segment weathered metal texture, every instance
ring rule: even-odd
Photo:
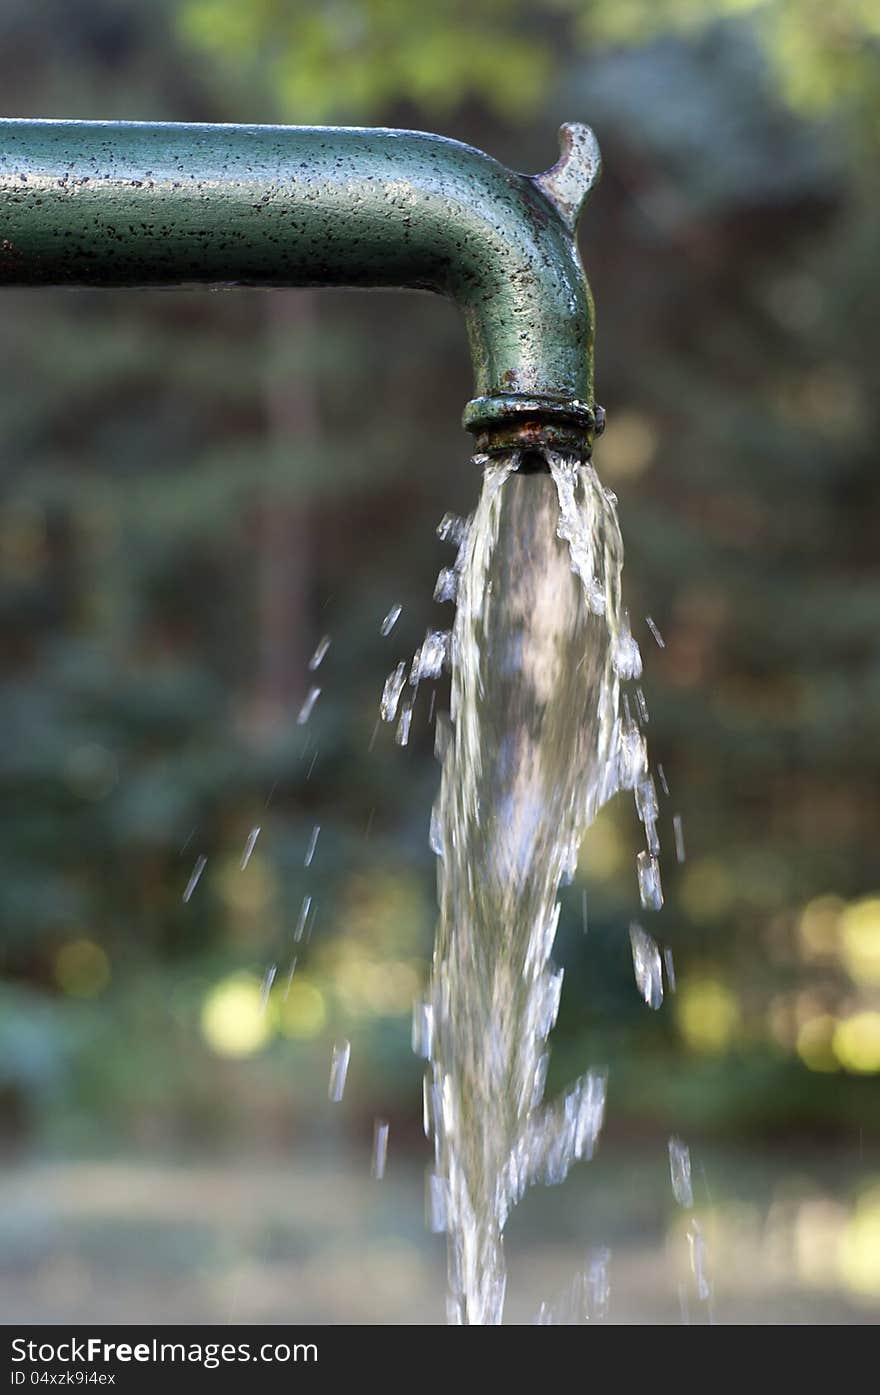
[[[561,160],[536,178],[514,173],[472,147],[434,135],[398,130],[7,120],[0,122],[0,284],[139,286],[203,283],[278,286],[411,287],[452,297],[465,315],[477,394],[465,410],[465,423],[490,449],[499,431],[528,425],[530,442],[540,444],[544,430],[573,431],[582,440],[593,432],[592,302],[575,241],[577,214],[599,170],[598,148],[588,127],[563,126]]]

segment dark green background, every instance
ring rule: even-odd
[[[648,926],[674,954],[679,992],[653,1015],[634,989],[627,926],[638,910],[634,868],[639,829],[628,798],[616,801],[585,846],[577,883],[565,895],[557,955],[567,968],[550,1088],[595,1063],[610,1066],[608,1152],[630,1160],[630,1230],[653,1187],[671,1131],[720,1154],[719,1173],[740,1175],[739,1150],[785,1180],[817,1168],[814,1192],[850,1229],[862,1213],[860,1293],[880,1292],[880,1204],[862,1196],[879,1169],[880,905],[862,907],[857,957],[847,950],[846,907],[877,895],[880,627],[876,476],[880,82],[877,4],[569,3],[237,3],[233,0],[7,0],[0,18],[0,115],[397,124],[452,134],[532,173],[554,162],[559,121],[588,120],[602,144],[606,173],[582,220],[582,247],[597,306],[597,394],[609,414],[596,468],[618,495],[627,554],[625,596],[645,659],[650,748],[671,784],[662,808],[666,907]],[[450,613],[430,602],[437,568],[452,559],[433,531],[445,510],[470,510],[479,484],[458,419],[471,385],[463,328],[447,303],[405,294],[5,291],[0,336],[2,735],[0,1122],[13,1168],[8,1215],[28,1167],[109,1158],[348,1158],[367,1175],[373,1116],[390,1117],[396,1156],[416,1171],[430,1156],[420,1133],[420,1066],[409,1051],[409,988],[427,973],[435,908],[427,821],[438,778],[423,694],[407,751],[375,726],[384,674]],[[303,894],[317,904],[314,933],[296,973],[310,990],[305,1037],[285,1034],[273,1003],[266,1046],[239,1060],[216,1053],[201,1030],[205,1006],[230,978],[253,992],[272,961],[283,971]],[[341,1110],[325,1103],[330,1044],[352,1039],[352,1074]],[[324,690],[307,727],[295,720],[311,681],[305,664],[324,633],[333,641],[317,679]],[[209,860],[191,902],[181,896],[198,854]],[[688,859],[676,865],[671,819],[682,816]],[[237,871],[249,828],[262,827],[250,868]],[[313,823],[323,826],[312,869],[301,866]],[[817,939],[804,909],[830,895]],[[396,601],[404,615],[384,640],[378,625]],[[856,1048],[837,1028],[858,1017]],[[759,1206],[782,1204],[761,1181]]]

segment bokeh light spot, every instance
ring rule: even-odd
[[[233,1058],[243,1058],[256,1054],[270,1039],[273,1033],[273,1022],[271,1014],[263,1008],[263,994],[260,982],[252,975],[234,974],[214,985],[204,997],[201,1014],[201,1029],[207,1044],[217,1055]]]
[[[55,959],[54,972],[56,982],[63,992],[74,997],[89,998],[98,996],[109,984],[111,976],[109,959],[102,947],[86,937],[65,944],[58,952]]]
[[[677,1011],[679,1028],[688,1046],[693,1050],[701,1052],[720,1052],[727,1048],[735,1034],[740,1022],[740,1009],[736,995],[715,978],[700,978],[686,981],[680,984],[677,999]]]
[[[839,927],[841,956],[848,973],[857,984],[868,986],[880,986],[880,898],[872,897],[851,904],[841,913]]]
[[[802,954],[806,960],[830,959],[836,957],[838,942],[838,922],[845,904],[839,896],[826,895],[814,899],[803,908],[798,926],[798,932]]]
[[[835,1018],[827,1014],[819,1014],[803,1022],[799,1027],[796,1044],[798,1054],[804,1063],[810,1070],[818,1072],[833,1072],[840,1067],[832,1045],[837,1023]]]
[[[838,1259],[841,1275],[848,1286],[857,1293],[867,1296],[880,1295],[880,1187],[874,1187],[860,1199],[852,1215],[844,1227],[839,1246]]]
[[[118,766],[114,753],[98,743],[89,743],[75,748],[70,752],[65,765],[65,778],[69,787],[81,798],[97,801],[107,796],[118,782]]]
[[[729,871],[717,858],[705,858],[686,865],[680,888],[680,900],[684,908],[693,920],[714,919],[722,916],[730,907],[733,897],[733,885]]]
[[[657,431],[648,417],[633,410],[624,410],[614,414],[614,431],[604,438],[600,447],[601,459],[600,468],[605,477],[617,479],[628,479],[637,477],[643,473],[653,461],[658,447]]]
[[[318,988],[302,976],[298,976],[291,982],[287,997],[280,1004],[280,1027],[284,1035],[291,1038],[308,1039],[315,1037],[321,1030],[326,1022],[327,1012],[325,998]]]
[[[862,1011],[839,1022],[836,1027],[833,1038],[834,1053],[841,1065],[848,1071],[859,1073],[872,1073],[880,1071],[880,1011]]]
[[[220,869],[217,879],[219,894],[231,909],[244,915],[261,914],[277,900],[279,887],[276,871],[267,859],[255,853],[249,860],[246,870],[242,871],[239,856],[228,859]]]

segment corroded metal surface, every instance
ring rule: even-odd
[[[398,130],[8,120],[0,122],[0,285],[48,284],[134,286],[205,283],[281,286],[411,287],[452,297],[464,313],[473,361],[476,399],[466,409],[466,425],[480,435],[496,420],[527,418],[534,426],[564,417],[588,435],[592,426],[592,303],[575,241],[575,219],[598,170],[598,151],[588,127],[563,127],[561,161],[536,179],[512,172],[476,149],[438,136]]]

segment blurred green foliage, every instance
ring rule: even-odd
[[[527,0],[433,0],[416,8],[401,0],[340,0],[317,8],[289,0],[266,0],[243,7],[235,0],[186,0],[180,11],[179,32],[218,63],[234,82],[258,79],[266,85],[288,120],[360,120],[407,102],[425,113],[449,114],[471,101],[515,124],[533,117],[568,55],[619,45],[644,46],[668,35],[692,36],[721,21],[744,18],[774,64],[784,96],[808,112],[866,103],[876,121],[878,46],[880,42],[879,0],[840,0],[832,6],[821,0],[550,0],[539,7]]]
[[[587,842],[578,884],[566,893],[558,952],[568,971],[552,1066],[558,1084],[596,1060],[610,1063],[614,1117],[701,1130],[868,1130],[878,1122],[871,1075],[804,1051],[803,1031],[877,1009],[877,985],[844,956],[837,912],[824,947],[805,932],[804,908],[831,892],[845,904],[876,890],[880,578],[876,556],[878,388],[877,5],[656,0],[448,5],[141,0],[9,0],[0,21],[3,114],[199,119],[406,122],[470,140],[523,169],[551,164],[560,119],[590,120],[603,142],[607,175],[585,218],[584,247],[599,312],[598,382],[610,419],[596,465],[621,498],[628,601],[646,659],[651,749],[671,782],[663,813],[667,906],[650,928],[675,954],[680,992],[655,1016],[636,997],[626,930],[636,906],[634,814],[618,800]],[[448,557],[431,530],[446,509],[469,511],[477,488],[457,419],[470,390],[464,338],[453,309],[425,296],[4,292],[0,365],[3,801],[0,859],[4,986],[0,1009],[0,1103],[11,1132],[188,1140],[252,1126],[280,1137],[321,1126],[330,1040],[344,1034],[354,1043],[346,1118],[391,1111],[418,1136],[419,1065],[408,1053],[406,994],[430,957],[434,889],[426,826],[438,775],[424,708],[406,752],[375,728],[383,674],[448,614],[429,606],[435,571]],[[275,964],[280,976],[260,1050],[242,1059],[218,1055],[204,1035],[204,1009],[217,987]],[[307,988],[286,1018],[279,999],[303,896],[318,908],[296,975]],[[307,727],[295,720],[312,680],[324,690]],[[688,860],[673,861],[672,812],[682,814]],[[333,642],[316,680],[305,665],[323,633]],[[209,860],[190,902],[181,897],[198,855]],[[395,601],[405,612],[387,640],[378,625]],[[250,866],[238,866],[249,830],[262,828]],[[313,866],[302,863],[314,824],[322,829]],[[666,639],[659,651],[641,620],[650,613]]]
[[[540,19],[533,6],[518,0],[482,0],[412,6],[404,0],[359,0],[316,7],[268,0],[244,7],[231,0],[193,0],[182,7],[179,27],[183,36],[222,65],[224,73],[263,82],[287,119],[307,118],[312,122],[348,120],[365,124],[370,118],[408,103],[426,113],[451,114],[469,100],[514,121],[537,109],[551,75],[551,47],[542,40]]]

